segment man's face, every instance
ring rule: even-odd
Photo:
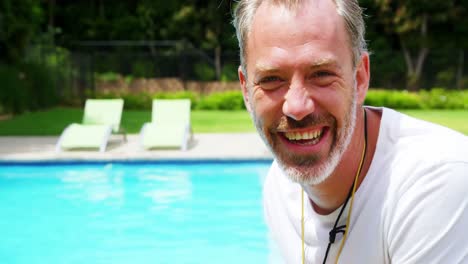
[[[357,104],[361,99],[357,92],[356,74],[352,61],[352,55],[343,19],[338,14],[332,1],[324,0],[307,2],[296,11],[263,2],[257,11],[246,45],[247,77],[239,70],[239,75],[246,104],[253,118],[258,131],[275,156],[283,170],[295,181],[307,184],[317,184],[323,181],[333,172],[352,138],[355,121]]]

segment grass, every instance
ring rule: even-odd
[[[442,125],[449,127],[458,131],[468,136],[468,110],[401,110],[401,112],[405,113],[411,116]]]
[[[0,121],[0,135],[59,135],[67,125],[73,122],[81,122],[83,112],[81,109],[63,108],[55,108],[50,110],[24,114],[15,117],[8,120]],[[195,133],[219,133],[242,132],[254,132],[255,130],[249,115],[246,111],[192,111],[192,128]],[[450,127],[463,133],[468,135],[468,111],[464,110],[404,110],[403,112],[415,117]],[[122,121],[122,126],[131,134],[135,134],[139,132],[143,123],[150,121],[151,114],[150,111],[133,111],[127,110],[123,112]]]
[[[83,109],[65,108],[54,108],[46,111],[31,112],[16,116],[8,120],[0,121],[0,135],[59,135],[67,125],[74,122],[79,123],[82,121]],[[255,131],[255,129],[249,115],[246,111],[192,111],[191,119],[192,123],[192,128],[195,133],[251,132]],[[126,129],[127,133],[134,134],[139,133],[142,126],[145,122],[149,122],[151,118],[151,111],[137,111],[125,110],[122,116],[121,125]]]

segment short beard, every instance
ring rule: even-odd
[[[252,117],[255,122],[256,127],[263,140],[267,145],[275,156],[278,163],[281,168],[289,178],[293,181],[303,185],[318,185],[324,181],[334,172],[340,161],[344,153],[350,144],[356,123],[356,106],[357,92],[354,88],[351,100],[350,109],[346,112],[350,114],[345,116],[344,123],[344,127],[338,132],[336,126],[337,123],[335,118],[331,117],[335,125],[335,133],[329,156],[321,159],[324,159],[320,165],[320,157],[316,155],[312,156],[295,156],[288,153],[281,153],[274,148],[276,144],[269,131],[264,131],[263,125],[262,121],[257,118],[253,112]]]

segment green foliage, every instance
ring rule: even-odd
[[[191,108],[194,109],[197,107],[198,99],[199,101],[197,94],[187,91],[181,92],[164,92],[152,94],[146,92],[132,93],[116,93],[110,92],[100,93],[96,94],[95,98],[103,99],[107,99],[120,98],[124,99],[124,108],[134,110],[151,110],[152,104],[152,99],[179,99],[186,98],[191,100]]]
[[[202,110],[240,110],[245,109],[242,93],[239,91],[227,91],[229,92],[218,93],[214,93],[205,97],[201,98],[198,104],[197,109]]]
[[[141,93],[135,94],[127,93],[129,94],[124,94],[120,97],[124,100],[124,104],[125,108],[135,110],[146,110],[151,109],[152,101],[152,100],[151,96],[147,93]]]
[[[442,88],[434,88],[429,91],[422,91],[420,94],[422,100],[424,104],[426,109],[468,109],[468,90],[462,91],[446,90]]]
[[[120,93],[107,92],[103,93],[97,93],[94,98],[103,99],[107,99],[122,98],[124,101],[124,108],[126,109],[139,110],[147,110],[151,109],[152,101],[152,96],[148,93],[144,92],[136,93]]]
[[[407,81],[406,88],[415,91],[420,89],[423,84],[424,79],[431,78],[433,73],[427,72],[427,68],[435,67],[434,63],[429,63],[434,51],[443,50],[446,52],[442,57],[447,57],[455,52],[454,47],[459,48],[466,48],[467,34],[467,9],[461,6],[467,5],[460,2],[438,0],[426,1],[423,5],[421,1],[409,1],[367,0],[368,4],[374,9],[371,18],[367,22],[375,27],[373,34],[385,31],[385,38],[388,43],[393,43],[395,49],[403,52],[406,64],[406,75]],[[439,84],[448,87],[447,81],[452,78],[447,71],[438,77]],[[454,65],[453,61],[446,64],[446,67]],[[433,86],[433,84],[428,84],[425,88]]]
[[[414,92],[376,89],[372,89],[368,91],[364,104],[374,106],[383,106],[396,109],[468,109],[468,91],[445,90],[440,88],[436,88],[429,91]],[[215,93],[202,97],[193,92],[187,91],[182,92],[164,92],[153,94],[144,92],[136,93],[104,93],[96,95],[97,98],[121,98],[125,100],[125,109],[146,110],[150,110],[152,105],[152,100],[156,98],[161,99],[172,99],[187,98],[191,100],[193,110],[244,110],[245,107],[241,91],[228,91]]]
[[[236,81],[238,80],[237,69],[238,66],[233,64],[227,64],[223,66],[221,73],[221,81],[225,82]]]
[[[179,92],[167,93],[169,92],[163,93],[157,93],[153,95],[153,98],[162,99],[190,99],[191,101],[191,109],[196,109],[199,101],[199,97],[196,93],[189,91],[181,91],[183,92]]]
[[[26,87],[30,89],[28,92],[28,110],[36,110],[45,108],[53,106],[58,103],[58,98],[56,90],[56,84],[53,78],[53,74],[51,69],[47,66],[36,63],[28,63],[23,65],[24,70],[27,83],[29,84]]]
[[[8,65],[0,64],[0,79],[2,88],[0,90],[0,100],[4,113],[19,113],[23,112],[26,108],[27,102],[27,93],[28,89],[26,88],[27,84],[25,80],[24,74],[18,68],[9,66]]]
[[[154,76],[154,75],[156,71],[155,67],[152,61],[151,60],[147,60],[145,61],[137,61],[132,64],[132,75],[136,77],[144,77],[146,78]]]
[[[130,85],[134,79],[134,77],[130,75],[126,76],[125,76],[124,80],[127,85]]]
[[[188,91],[184,91],[182,92],[164,92],[153,94],[153,95],[145,92],[135,93],[107,93],[97,94],[95,98],[120,98],[124,99],[124,105],[125,109],[146,110],[150,110],[152,106],[152,99],[177,99],[186,98],[191,100],[191,108],[199,110],[244,110],[245,108],[242,93],[239,91],[231,91],[216,93],[200,98],[196,93]]]
[[[205,63],[197,63],[195,66],[194,70],[196,75],[199,80],[205,81],[209,81],[217,79],[216,78],[215,68]]]
[[[58,100],[56,90],[55,82],[52,78],[52,75],[49,68],[35,63],[27,63],[16,66],[0,64],[0,80],[2,84],[2,89],[0,89],[0,103],[2,106],[4,112],[11,113],[21,113],[30,110],[36,110],[49,107],[57,104]]]
[[[34,65],[33,68],[38,68],[33,72],[43,72],[30,77],[33,78],[38,77],[37,83],[43,82],[43,85],[52,85],[49,87],[44,87],[50,94],[44,94],[49,96],[52,95],[54,98],[62,103],[75,100],[78,98],[74,95],[71,85],[78,75],[78,69],[75,68],[72,59],[71,52],[63,47],[55,46],[51,36],[52,32],[50,32],[39,37],[36,44],[30,46],[27,51],[22,64]],[[56,89],[58,84],[59,89]]]
[[[441,88],[435,88],[428,91],[421,91],[417,93],[403,91],[381,90],[375,90],[373,89],[368,91],[367,96],[364,103],[368,105],[377,106],[383,106],[398,109],[468,109],[468,91],[464,90],[448,90]]]
[[[0,61],[13,65],[19,63],[24,56],[26,48],[30,43],[35,34],[39,31],[41,21],[43,17],[43,12],[39,1],[29,0],[1,0],[0,5]]]
[[[379,90],[378,90],[369,90],[365,100],[365,104],[369,105],[378,106],[384,106],[392,108],[403,109],[420,109],[422,105],[421,104],[420,99],[417,94],[404,91]]]
[[[111,82],[118,81],[121,77],[121,75],[119,73],[110,71],[109,72],[95,73],[95,77],[97,81],[107,82]]]
[[[447,68],[449,69],[446,69],[437,73],[436,76],[436,85],[447,87],[448,87],[454,83],[455,79],[455,69],[451,68]]]

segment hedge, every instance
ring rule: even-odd
[[[111,93],[109,92],[98,94],[93,98],[105,99],[106,98],[121,98],[125,100],[125,109],[144,110],[150,110],[152,106],[152,99],[175,99],[186,98],[191,100],[191,108],[199,110],[238,110],[245,109],[242,93],[239,91],[231,91],[215,93],[204,96],[200,96],[196,93],[187,91],[188,92],[162,93],[151,94],[146,92],[134,93]]]
[[[403,91],[376,89],[369,89],[364,104],[374,106],[383,106],[396,109],[468,109],[468,90],[447,90],[440,88],[435,88],[428,91],[422,91],[418,93]],[[215,93],[205,96],[201,96],[192,92],[163,93],[151,94],[147,93],[127,94],[98,94],[96,98],[123,98],[125,101],[125,109],[151,110],[153,98],[187,98],[191,100],[192,104],[192,109],[203,110],[240,110],[245,109],[243,98],[241,91],[228,91],[224,92]]]
[[[434,88],[428,91],[421,91],[417,93],[405,91],[382,90],[376,89],[372,89],[368,91],[365,101],[365,105],[382,106],[398,109],[468,109],[468,90],[447,90],[440,88]]]
[[[45,77],[43,70],[35,65],[24,65],[22,69],[0,66],[0,76],[2,80],[2,89],[0,89],[0,110],[7,113],[11,112],[18,113],[27,110],[35,110],[56,105],[58,101],[53,92],[55,88],[53,82]],[[374,106],[383,106],[396,109],[468,109],[468,90],[448,90],[440,88],[435,88],[428,91],[421,91],[417,93],[405,91],[374,89],[369,89],[364,104]],[[192,103],[192,109],[201,110],[240,110],[245,108],[241,90],[215,93],[204,96],[189,91],[172,93],[163,93],[151,94],[146,92],[136,93],[103,93],[92,96],[88,94],[88,98],[124,98],[126,109],[144,110],[151,110],[153,98],[189,98]]]

